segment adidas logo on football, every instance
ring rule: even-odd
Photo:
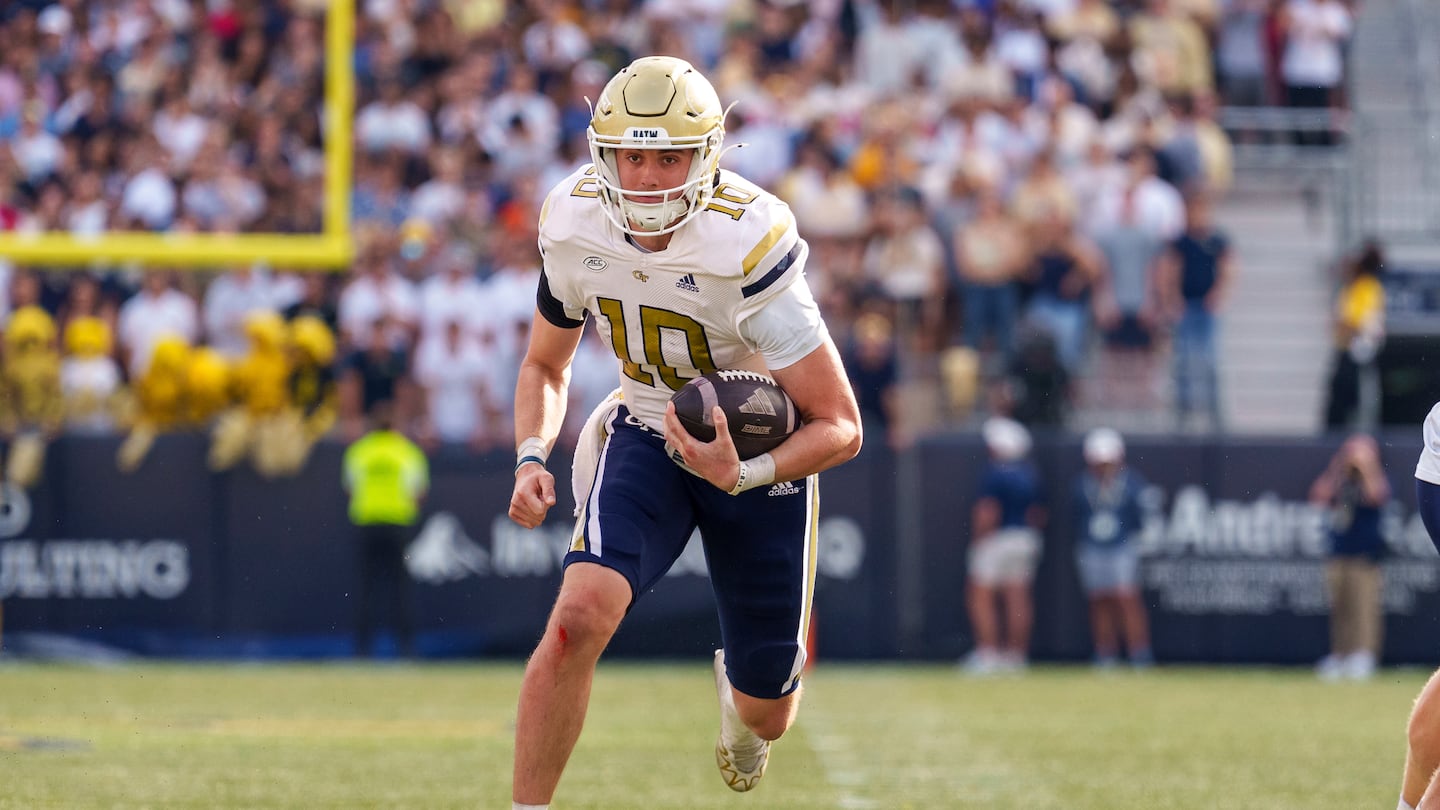
[[[766,396],[763,390],[757,388],[752,393],[738,408],[739,412],[749,414],[761,414],[769,416],[776,416],[774,405],[770,398]]]
[[[770,488],[768,494],[769,497],[776,497],[792,495],[800,493],[800,488],[790,481],[774,483]]]
[[[691,292],[699,293],[699,288],[693,273],[687,273],[678,280],[675,285],[677,288]]]

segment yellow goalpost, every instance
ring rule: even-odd
[[[235,234],[112,232],[83,238],[59,231],[30,234],[0,233],[0,256],[16,261],[51,266],[82,266],[97,262],[136,262],[173,267],[215,266],[262,261],[287,269],[341,269],[348,265],[354,251],[349,227],[352,162],[354,0],[328,0],[325,27],[325,88],[323,104],[324,202],[322,231],[318,234],[285,234],[269,233]]]

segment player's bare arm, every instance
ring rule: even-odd
[[[798,430],[770,453],[775,463],[774,481],[797,480],[847,461],[858,453],[862,442],[861,422],[857,405],[833,341],[828,338],[819,347],[791,366],[771,371],[771,375],[790,396],[800,413],[802,424]],[[717,439],[707,443],[691,437],[676,419],[673,406],[667,406],[665,418],[666,437],[690,467],[712,484],[728,492],[738,481],[739,459],[728,433],[725,417],[719,407],[714,411]]]
[[[528,352],[521,364],[516,385],[515,418],[517,453],[528,438],[537,436],[543,444],[543,452],[547,455],[560,431],[565,415],[571,364],[583,329],[556,327],[538,314],[534,319]],[[556,503],[554,476],[540,463],[519,463],[516,469],[509,517],[524,528],[534,528],[542,523],[549,509]]]

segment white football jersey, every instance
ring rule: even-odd
[[[1430,483],[1440,485],[1440,403],[1436,403],[1428,414],[1423,424],[1423,446],[1415,472],[1415,478]]]
[[[627,408],[650,427],[661,432],[666,402],[688,379],[719,368],[764,372],[793,364],[822,344],[827,333],[803,275],[808,246],[798,235],[792,213],[783,201],[732,172],[723,170],[712,202],[700,214],[674,232],[666,250],[652,253],[636,247],[609,221],[598,200],[594,166],[585,166],[555,187],[547,197],[540,218],[539,242],[544,262],[538,301],[543,316],[560,326],[577,326],[589,312],[601,336],[619,358],[621,386]]]

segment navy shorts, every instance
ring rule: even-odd
[[[601,564],[625,576],[633,590],[631,606],[661,578],[681,554],[695,529],[699,528],[717,608],[729,679],[739,691],[758,698],[778,698],[797,689],[805,661],[805,638],[814,584],[818,493],[816,477],[754,488],[734,497],[679,467],[666,453],[663,436],[645,426],[622,406],[611,419],[610,435],[600,453],[594,484],[577,522],[576,533],[564,565],[585,562]]]
[[[1152,331],[1134,314],[1125,314],[1115,326],[1104,334],[1104,340],[1107,346],[1115,348],[1147,349],[1152,346],[1154,337]]]

